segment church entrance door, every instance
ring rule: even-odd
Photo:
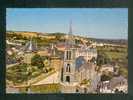
[[[70,76],[66,76],[66,82],[70,82]]]

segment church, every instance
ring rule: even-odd
[[[92,58],[97,58],[97,52],[95,48],[91,48],[86,46],[87,45],[83,45],[80,47],[76,47],[72,33],[72,28],[70,23],[70,25],[69,34],[68,34],[65,45],[64,55],[63,64],[60,74],[61,77],[60,78],[62,86],[62,89],[61,89],[63,93],[73,93],[78,92],[82,93],[82,85],[81,87],[80,83],[85,80],[89,80],[91,82],[93,82],[93,81],[97,75],[97,72],[95,70],[96,65],[96,61],[90,62]],[[84,89],[83,93],[85,92],[87,93],[89,87],[88,86],[84,86]],[[95,85],[92,83],[91,83],[91,85]],[[92,86],[91,87],[92,89]]]

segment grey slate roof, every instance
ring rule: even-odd
[[[85,60],[83,56],[81,56],[77,58],[75,64],[76,62],[76,68],[77,70],[80,66],[81,68],[81,65],[85,64],[86,61]]]
[[[26,43],[25,47],[23,48],[24,52],[33,52],[37,51],[37,44],[31,40],[30,41]]]
[[[112,88],[112,89],[119,84],[123,83],[121,84],[127,84],[127,79],[122,76],[118,76],[120,77],[115,77],[110,80],[110,88]]]

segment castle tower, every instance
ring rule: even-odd
[[[32,40],[32,37],[29,42],[28,42],[24,48],[24,62],[28,64],[31,64],[31,58],[34,56],[37,51],[37,44],[36,43],[34,44]]]
[[[56,51],[56,49],[54,45],[52,43],[51,48],[51,59],[50,66],[56,70],[57,71],[59,71],[61,68],[62,63],[61,59],[58,55]]]

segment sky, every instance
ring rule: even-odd
[[[48,33],[59,32],[68,33],[69,31],[70,20],[71,22],[72,20],[72,30],[73,34],[78,35],[95,38],[114,39],[127,39],[128,35],[128,9],[126,8],[7,8],[6,11],[6,28],[8,32],[8,30],[17,31],[24,31],[39,32]]]

